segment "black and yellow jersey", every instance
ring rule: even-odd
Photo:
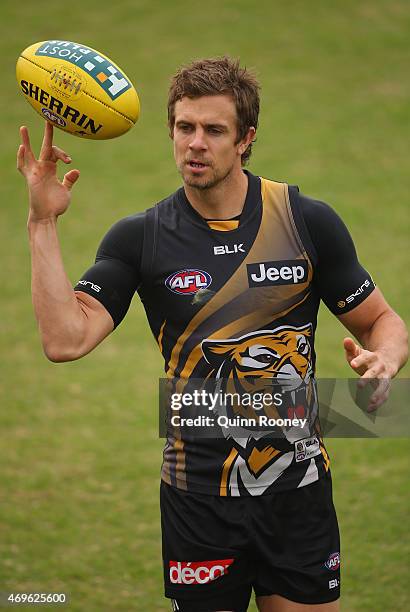
[[[205,220],[191,206],[182,188],[147,211],[121,220],[111,228],[100,245],[95,263],[82,277],[75,289],[87,292],[103,304],[117,326],[125,315],[136,290],[143,303],[150,326],[164,358],[166,376],[172,380],[207,379],[233,380],[243,389],[254,376],[263,381],[283,377],[306,383],[313,380],[315,367],[314,337],[321,298],[334,314],[343,314],[361,303],[374,288],[372,279],[359,263],[352,240],[342,221],[330,207],[300,194],[297,187],[257,177],[248,172],[248,192],[240,218],[223,221]],[[316,480],[328,470],[329,459],[317,427],[317,438],[301,445],[289,438],[274,444],[263,438],[250,436],[246,443],[232,436],[216,440],[186,439],[178,430],[169,435],[165,446],[162,479],[169,484],[185,490],[216,495],[259,495],[306,485]],[[296,416],[307,407],[295,401],[287,407],[288,412]]]

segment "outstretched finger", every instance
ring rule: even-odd
[[[366,371],[362,374],[360,379],[358,382],[358,387],[362,389],[366,387],[370,383],[373,387],[376,383],[376,387],[378,384],[378,379],[382,372],[382,367],[378,362],[370,364]]]
[[[80,174],[79,170],[75,169],[73,169],[66,173],[63,179],[63,185],[69,189],[70,190],[78,179],[80,175]]]
[[[349,364],[355,357],[360,354],[360,347],[354,342],[352,338],[348,337],[344,339],[343,343],[345,351],[346,358]]]
[[[24,147],[25,157],[30,160],[30,161],[35,159],[34,155],[32,151],[30,141],[28,129],[26,126],[21,126],[20,129],[20,133],[22,144]]]
[[[379,383],[376,389],[370,398],[368,409],[369,413],[379,407],[388,400],[389,395],[391,387],[391,379],[387,378],[385,379],[379,379],[378,382]]]
[[[55,161],[60,160],[66,163],[70,163],[71,161],[71,157],[64,151],[60,148],[54,145],[53,147],[52,145],[52,150],[51,161],[57,162]]]
[[[351,367],[357,371],[363,370],[362,374],[371,366],[377,361],[375,354],[369,351],[364,351],[350,362]]]
[[[24,174],[25,164],[25,149],[24,145],[20,145],[17,152],[17,170]]]
[[[39,160],[44,161],[50,160],[52,155],[53,126],[46,120],[45,125],[44,135],[39,157]]]

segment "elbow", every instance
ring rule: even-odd
[[[83,342],[83,337],[82,330],[75,327],[60,329],[56,331],[52,330],[44,329],[40,326],[40,338],[44,354],[47,359],[54,363],[63,363],[77,360],[82,356]]]
[[[43,343],[43,351],[45,355],[48,360],[54,363],[61,363],[73,361],[81,357],[76,352],[69,348],[62,345],[56,345]]]

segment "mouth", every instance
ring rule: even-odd
[[[191,160],[187,162],[187,166],[194,171],[199,171],[203,170],[208,167],[208,164],[195,160]]]

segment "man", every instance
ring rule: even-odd
[[[48,123],[38,161],[31,151],[27,128],[21,128],[22,143],[18,153],[18,167],[28,182],[30,201],[28,224],[32,257],[32,295],[44,350],[50,361],[76,360],[91,351],[123,320],[135,291],[139,291],[150,325],[165,360],[168,379],[218,378],[223,387],[228,379],[245,390],[255,378],[269,386],[274,378],[291,380],[289,414],[298,415],[310,409],[308,395],[300,396],[301,382],[309,385],[315,368],[314,335],[320,298],[360,342],[344,339],[345,358],[364,384],[368,378],[380,381],[370,400],[369,410],[374,410],[387,398],[390,382],[407,358],[406,330],[400,318],[394,313],[359,262],[348,231],[331,207],[301,195],[297,188],[257,177],[242,169],[250,155],[258,124],[259,86],[253,75],[228,58],[197,61],[178,72],[171,83],[168,106],[169,127],[183,187],[148,211],[122,219],[110,229],[100,245],[94,265],[85,274],[73,290],[64,270],[57,234],[57,218],[67,210],[78,170],[67,171],[61,184],[56,176],[56,161],[71,162],[68,154],[52,144],[52,128]],[[236,435],[217,440],[185,438],[177,428],[169,434],[164,453],[161,490],[165,592],[172,600],[174,610],[194,612],[246,611],[253,588],[261,612],[337,611],[340,587],[338,527],[332,500],[329,460],[318,429],[309,438],[285,438],[271,442],[256,435],[245,442]]]

